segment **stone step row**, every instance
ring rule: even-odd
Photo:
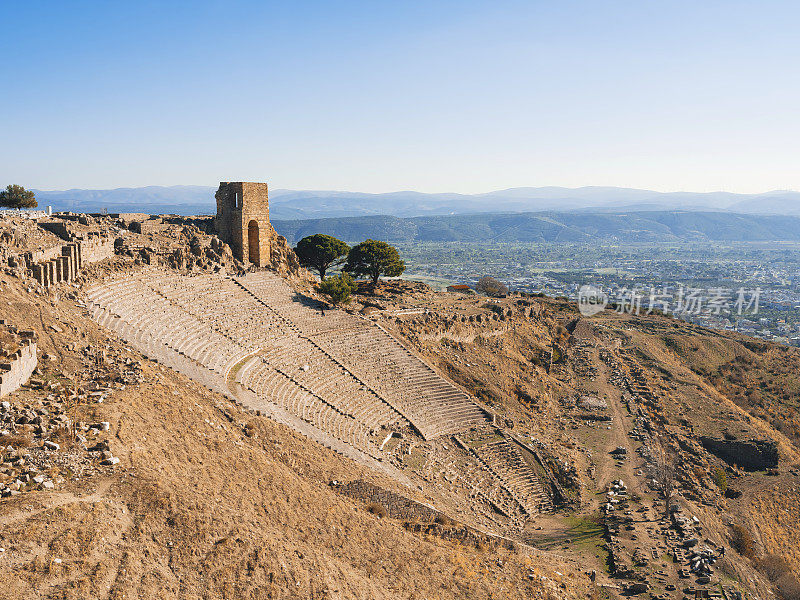
[[[278,405],[295,415],[366,453],[374,457],[379,453],[366,428],[356,420],[338,411],[318,397],[298,385],[285,375],[254,356],[242,369],[237,379],[260,398]]]
[[[552,509],[552,504],[539,479],[524,459],[518,449],[507,440],[503,439],[478,446],[476,452],[481,459],[486,464],[499,476],[521,501],[529,511],[534,511],[544,512]]]
[[[344,413],[352,415],[371,429],[393,426],[402,420],[400,415],[350,373],[321,352],[307,340],[294,338],[281,340],[261,352],[260,356],[274,367],[291,374],[291,378],[340,408]]]
[[[290,322],[309,340],[328,354],[337,363],[381,397],[389,404],[411,421],[424,437],[431,438],[463,430],[475,424],[485,423],[491,416],[470,400],[469,396],[439,376],[423,362],[381,329],[358,317],[339,311],[328,311],[325,315],[311,302],[298,302],[293,299],[295,295],[282,280],[269,273],[253,273],[236,279],[237,283]]]

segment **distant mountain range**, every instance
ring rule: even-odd
[[[434,215],[459,215],[479,213],[513,213],[555,211],[617,212],[622,211],[725,211],[750,214],[781,215],[800,215],[800,192],[778,191],[755,194],[673,192],[667,193],[626,188],[603,187],[564,188],[560,187],[524,187],[472,195],[449,193],[432,194],[409,191],[375,194],[335,191],[298,191],[277,189],[270,191],[270,217],[276,220],[387,215],[398,217],[412,217]],[[68,210],[79,212],[123,212],[170,213],[186,215],[215,213],[214,187],[196,186],[149,186],[138,188],[123,188],[108,190],[93,190],[35,191],[40,206],[51,205],[55,211]]]
[[[323,233],[354,243],[370,238],[394,242],[526,242],[531,243],[552,242],[611,242],[626,243],[693,241],[699,242],[766,241],[800,241],[800,216],[750,215],[718,211],[632,211],[602,212],[572,211],[567,212],[509,213],[500,214],[444,215],[406,218],[390,216],[375,216],[298,220],[271,220],[277,231],[293,244],[306,235]]]

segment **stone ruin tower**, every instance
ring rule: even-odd
[[[268,188],[267,183],[241,182],[221,182],[218,190],[215,195],[217,206],[217,213],[215,223],[218,235],[222,241],[230,245],[234,256],[244,262],[250,262],[260,267],[270,264],[271,237],[273,231],[269,221]]]

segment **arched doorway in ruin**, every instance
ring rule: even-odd
[[[249,258],[250,262],[260,266],[260,254],[259,231],[259,226],[256,220],[250,220],[248,227],[248,240]]]

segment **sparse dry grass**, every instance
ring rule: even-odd
[[[16,449],[27,448],[32,445],[32,436],[29,434],[11,434],[7,436],[0,437],[0,445],[5,448],[12,447]]]
[[[77,446],[73,424],[58,426],[50,435],[50,440],[58,444],[62,451],[67,451]]]
[[[699,335],[671,334],[662,338],[665,346],[680,356],[692,370],[701,375],[724,395],[746,410],[769,423],[797,445],[800,445],[800,349],[753,340],[738,336],[709,337]]]
[[[733,524],[731,527],[731,544],[733,548],[743,556],[749,559],[755,559],[755,542],[751,533],[743,526],[739,524]]]
[[[766,554],[778,556],[789,564],[795,575],[800,576],[800,529],[796,526],[800,519],[800,494],[796,491],[792,491],[784,487],[768,489],[758,495],[752,502],[753,513],[757,515],[759,536]]]

